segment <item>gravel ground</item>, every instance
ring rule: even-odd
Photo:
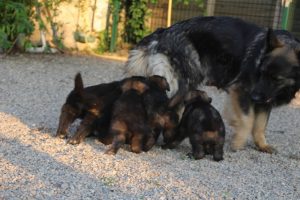
[[[292,106],[286,106],[273,110],[267,130],[267,140],[276,147],[280,153],[273,155],[258,152],[250,140],[244,151],[231,152],[229,148],[229,142],[232,136],[231,130],[227,126],[227,132],[225,150],[225,160],[221,162],[214,162],[211,157],[196,161],[189,159],[185,156],[190,150],[190,146],[187,140],[174,150],[163,150],[157,145],[148,153],[134,154],[127,151],[129,147],[122,148],[115,157],[103,154],[107,147],[93,138],[89,138],[83,143],[77,146],[67,145],[64,140],[53,137],[57,128],[60,109],[67,95],[73,87],[73,77],[78,72],[82,72],[83,79],[86,86],[115,80],[121,77],[123,63],[110,61],[95,57],[51,55],[16,55],[0,59],[0,199],[130,199],[281,199],[300,199],[300,109]],[[221,112],[224,94],[211,89],[209,93],[213,98],[213,103]],[[72,126],[71,133],[76,129]]]

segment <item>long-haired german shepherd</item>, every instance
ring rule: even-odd
[[[161,28],[141,40],[131,52],[126,67],[126,76],[139,75],[145,76],[158,75],[165,77],[170,85],[170,90],[169,94],[172,98],[169,105],[171,106],[181,102],[188,90],[195,89],[201,84],[214,86],[229,91],[230,104],[225,106],[232,108],[230,123],[235,129],[232,144],[234,151],[243,148],[249,134],[252,133],[254,141],[260,151],[272,153],[275,149],[268,145],[265,138],[265,130],[272,107],[288,103],[294,96],[296,92],[300,87],[300,42],[287,31],[263,28],[237,18],[227,17],[196,17],[175,24],[168,28]]]

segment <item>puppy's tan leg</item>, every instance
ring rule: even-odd
[[[142,149],[143,141],[143,135],[140,133],[133,133],[133,136],[131,140],[131,151],[135,153],[141,153]]]
[[[126,125],[124,122],[120,121],[116,120],[118,121],[113,121],[112,124],[111,128],[110,133],[111,134],[113,135],[113,139],[112,144],[109,149],[105,152],[105,154],[114,155],[116,154],[120,147],[124,144],[125,144],[126,140],[126,134],[128,130]]]
[[[273,147],[267,144],[265,136],[265,131],[267,124],[270,112],[270,110],[259,110],[255,112],[255,116],[254,125],[253,129],[252,134],[254,141],[255,144],[260,151],[268,153],[274,153],[277,151]]]
[[[234,134],[231,146],[233,150],[239,150],[243,148],[252,130],[254,121],[254,114],[253,107],[250,103],[246,104],[247,109],[243,109],[241,105],[243,105],[240,103],[248,103],[246,102],[240,102],[244,100],[239,96],[240,94],[238,88],[234,88],[230,90],[230,94],[229,95],[230,99],[229,100],[225,106],[227,106],[225,114],[225,118],[229,121],[229,124],[233,127],[234,131]]]

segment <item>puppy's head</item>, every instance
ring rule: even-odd
[[[129,78],[125,79],[121,85],[121,89],[123,93],[124,93],[130,90],[134,90],[137,91],[138,94],[143,94],[147,89],[148,91],[149,87],[146,82],[146,78],[137,76],[136,76]]]
[[[166,79],[166,78],[163,77],[158,75],[152,75],[154,76],[150,76],[149,79],[150,83],[155,84],[160,90],[165,91],[170,91],[170,87]]]
[[[197,101],[201,101],[207,103],[211,104],[210,103],[212,102],[212,98],[208,96],[206,92],[205,91],[197,90],[191,90],[193,91],[189,91],[186,95],[184,99],[184,103],[187,104],[189,104]]]
[[[73,123],[75,119],[79,117],[82,113],[83,105],[83,94],[84,90],[82,78],[80,73],[79,73],[75,76],[74,83],[74,88],[70,93],[67,98],[65,104],[62,106],[60,115],[59,119],[59,123],[57,131],[56,136],[62,138],[66,136],[68,127]]]

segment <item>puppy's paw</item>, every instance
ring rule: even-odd
[[[218,162],[225,159],[223,157],[222,155],[214,155],[213,158],[213,160]]]
[[[174,149],[177,145],[173,143],[168,143],[170,144],[165,144],[161,146],[163,150],[164,149]]]
[[[70,138],[67,142],[69,144],[76,145],[80,143],[81,142],[79,138],[75,138],[74,137]]]
[[[185,155],[190,159],[194,159],[192,152],[188,153]]]
[[[204,153],[200,153],[196,154],[191,152],[186,155],[191,159],[199,160],[200,159],[204,158],[205,154],[204,156]]]
[[[116,155],[116,151],[115,153],[114,149],[108,149],[107,152],[106,150],[104,154],[109,155]]]
[[[62,139],[66,139],[67,137],[67,133],[58,133],[54,136],[59,138]]]
[[[140,149],[131,149],[132,152],[138,154],[142,152],[142,150]]]

